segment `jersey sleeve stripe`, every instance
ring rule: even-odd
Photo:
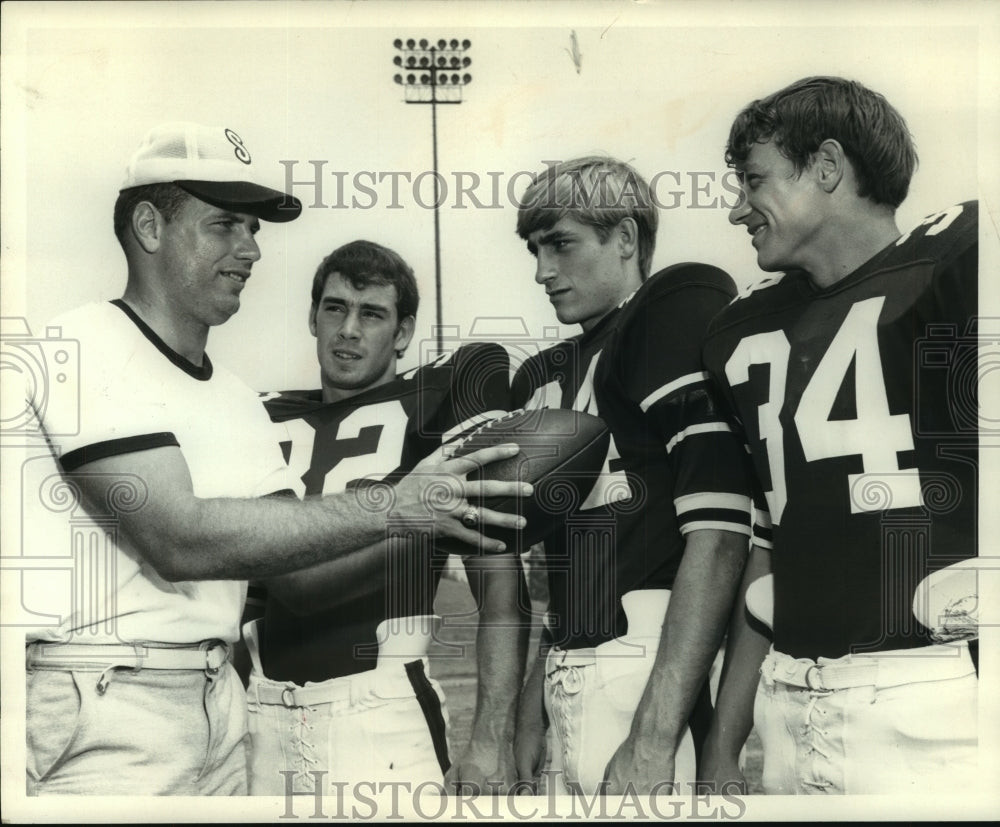
[[[690,426],[677,433],[672,439],[668,441],[665,447],[668,454],[681,442],[687,437],[699,434],[714,432],[732,432],[731,428],[727,423],[719,422],[713,422]]]
[[[748,537],[752,536],[751,529],[749,524],[741,522],[718,521],[714,520],[699,520],[681,523],[679,526],[680,533],[684,535],[696,530],[716,530],[727,531],[744,535]]]
[[[752,535],[754,544],[762,548],[769,549],[773,549],[773,529],[768,511],[754,508],[753,534]]]
[[[129,453],[162,447],[179,446],[179,442],[172,432],[159,432],[155,433],[103,441],[82,447],[66,453],[59,460],[64,471],[68,473],[76,470],[86,464],[97,460]]]
[[[709,380],[709,375],[706,371],[702,371],[682,376],[664,385],[650,394],[640,402],[640,408],[645,414],[651,406],[661,399],[682,388],[705,381]]]
[[[773,549],[773,529],[770,514],[767,510],[755,507],[753,513],[753,540],[754,544],[766,549]]]
[[[750,534],[751,523],[748,509],[708,508],[704,508],[694,511],[689,511],[679,520],[682,525],[689,525],[696,522],[715,522],[731,524],[742,527],[743,533]]]
[[[745,515],[748,524],[751,511],[751,498],[747,495],[716,492],[702,492],[694,494],[683,495],[674,499],[675,512],[679,516],[695,510],[710,508],[723,508],[738,511]]]

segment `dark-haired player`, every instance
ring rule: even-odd
[[[114,226],[127,262],[127,283],[121,299],[78,307],[51,322],[79,352],[79,396],[76,405],[51,405],[29,386],[26,403],[37,409],[37,431],[60,464],[46,478],[60,483],[59,509],[40,499],[31,518],[49,526],[39,538],[72,537],[74,564],[72,590],[58,568],[33,572],[32,594],[66,596],[49,614],[57,621],[26,630],[26,769],[28,794],[175,795],[246,794],[246,713],[243,689],[229,659],[230,645],[237,640],[248,577],[270,577],[351,554],[385,536],[385,510],[359,508],[351,495],[335,494],[305,503],[267,495],[284,489],[284,464],[257,396],[232,374],[211,361],[206,350],[210,330],[235,314],[261,254],[256,235],[262,221],[289,221],[301,213],[299,201],[260,182],[261,167],[233,129],[180,122],[151,129],[131,159],[114,211]],[[395,513],[425,537],[445,535],[474,545],[488,542],[461,520],[470,507],[466,496],[513,493],[509,484],[461,480],[477,464],[474,457],[442,461],[437,454],[392,486]],[[512,517],[482,508],[480,522],[509,527]],[[511,456],[509,449],[478,452],[479,463]]]
[[[245,628],[254,667],[248,690],[251,735],[250,792],[256,795],[331,791],[331,783],[430,782],[440,783],[449,765],[442,691],[427,673],[427,651],[434,632],[434,594],[449,555],[389,522],[387,540],[346,561],[305,570],[270,580],[263,623]],[[367,499],[363,482],[398,477],[450,439],[506,409],[508,401],[508,357],[501,346],[471,343],[399,376],[395,365],[412,338],[419,297],[412,270],[395,251],[364,240],[341,246],[324,259],[314,277],[308,327],[316,339],[322,386],[319,390],[273,394],[264,402],[273,421],[283,424],[291,440],[284,445],[292,478],[305,498],[354,488],[361,508]],[[511,554],[478,556],[466,561],[472,587],[483,585],[481,638],[499,634],[505,638],[483,679],[495,685],[499,716],[512,717],[518,689],[516,662],[523,664],[526,641],[515,622],[505,623],[505,612],[517,613],[520,570]],[[510,746],[490,741],[489,754],[510,753]]]
[[[963,359],[975,366],[974,321],[977,308],[977,207],[974,201],[950,207],[901,235],[893,214],[905,197],[917,159],[906,123],[884,97],[851,80],[806,78],[743,109],[731,129],[725,157],[741,177],[745,197],[729,219],[749,232],[761,269],[774,273],[746,291],[714,321],[705,349],[705,361],[739,415],[766,498],[746,583],[773,569],[773,647],[736,612],[705,772],[719,783],[740,777],[734,761],[754,719],[764,747],[764,788],[771,793],[897,793],[960,788],[975,770],[977,679],[966,642],[948,645],[935,617],[918,624],[911,610],[925,576],[976,554],[976,374],[960,375]]]
[[[649,278],[658,218],[647,183],[630,166],[610,158],[585,157],[551,167],[530,184],[518,215],[517,231],[537,260],[535,277],[563,324],[580,324],[582,333],[529,359],[518,371],[511,387],[515,405],[574,408],[604,418],[613,439],[604,470],[587,502],[580,502],[563,529],[544,540],[550,599],[546,635],[550,648],[529,679],[519,714],[519,768],[523,779],[537,773],[542,754],[543,704],[551,728],[552,778],[560,790],[604,791],[654,793],[695,780],[695,748],[689,727],[707,729],[711,706],[706,680],[718,647],[748,549],[750,526],[745,451],[720,413],[701,360],[703,336],[709,320],[731,300],[736,290],[726,273],[704,264],[677,264]]]

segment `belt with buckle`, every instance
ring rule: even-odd
[[[318,685],[302,687],[290,683],[283,686],[271,684],[259,683],[250,690],[252,696],[261,704],[291,707],[305,707],[345,700],[349,700],[351,696],[351,681],[338,678],[339,683],[332,685]]]
[[[902,650],[870,656],[855,656],[842,662],[821,658],[815,663],[807,659],[795,660],[784,656],[773,665],[773,680],[786,685],[816,691],[831,691],[868,686],[883,688],[913,683],[962,677],[975,671],[967,646],[958,647],[941,645]]]
[[[229,646],[221,640],[209,640],[196,645],[174,646],[158,646],[147,644],[69,644],[33,642],[26,647],[26,666],[30,669],[87,670],[102,671],[116,667],[124,667],[136,670],[145,669],[168,670],[202,670],[214,675],[229,660]]]

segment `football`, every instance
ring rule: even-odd
[[[522,498],[488,498],[472,504],[507,513],[516,513],[524,516],[528,524],[522,531],[514,531],[485,526],[483,533],[491,538],[503,541],[509,551],[525,551],[561,525],[569,514],[586,500],[606,460],[610,437],[606,424],[598,417],[571,410],[542,408],[533,410],[518,410],[483,425],[455,445],[454,456],[462,456],[479,449],[509,442],[518,444],[520,452],[511,458],[492,463],[469,473],[468,479],[517,480],[533,483],[534,495]]]

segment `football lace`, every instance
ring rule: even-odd
[[[458,440],[455,444],[456,448],[462,448],[466,445],[478,434],[485,430],[493,428],[497,424],[520,416],[526,413],[527,409],[521,408],[514,411],[509,412],[499,417],[490,420],[468,435]]]

